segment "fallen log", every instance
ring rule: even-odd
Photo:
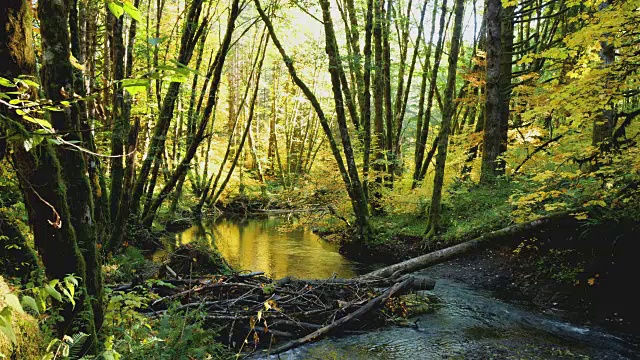
[[[401,275],[410,273],[447,261],[481,247],[494,240],[501,239],[524,232],[538,229],[552,221],[568,216],[570,212],[566,211],[542,217],[532,221],[519,224],[515,224],[505,228],[487,233],[468,241],[414,258],[380,269],[362,275],[355,279],[368,279],[383,278],[398,279]]]
[[[349,322],[366,314],[370,311],[384,304],[389,298],[397,293],[400,293],[411,285],[414,281],[414,277],[407,277],[404,281],[397,283],[386,291],[381,295],[371,300],[365,305],[351,313],[303,337],[286,343],[270,351],[267,350],[268,355],[275,355],[292,349],[300,346],[306,343],[314,341],[323,336],[324,336],[337,329]]]

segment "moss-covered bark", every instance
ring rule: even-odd
[[[501,144],[502,139],[501,132],[501,119],[503,115],[501,108],[503,104],[500,86],[501,82],[500,78],[501,72],[501,45],[502,41],[501,22],[500,18],[502,6],[500,0],[487,0],[485,8],[487,39],[486,62],[487,62],[486,79],[485,118],[481,175],[481,182],[491,182],[500,173],[498,158],[500,154]]]
[[[19,179],[34,236],[35,246],[42,259],[47,277],[51,279],[60,279],[71,273],[86,280],[85,263],[77,243],[71,215],[67,201],[67,189],[61,175],[61,167],[55,152],[46,140],[27,152],[20,141],[14,140],[11,154]],[[11,79],[21,75],[35,75],[35,55],[33,50],[32,21],[29,12],[29,3],[25,0],[11,0],[0,8],[0,25],[5,31],[0,34],[0,61],[3,65],[0,69],[0,76]],[[58,335],[82,331],[89,334],[95,340],[96,332],[88,296],[83,282],[77,292],[78,299],[74,308],[70,302],[60,304],[60,313],[63,317],[57,324]],[[33,130],[14,110],[3,106],[0,110],[5,117],[1,124],[5,127],[11,126],[11,131],[21,131],[22,136],[28,136],[27,130]],[[41,1],[39,7],[46,6],[47,1]],[[50,19],[52,14],[47,14],[46,18]],[[88,344],[96,344],[91,340]]]
[[[121,80],[124,79],[125,47],[123,41],[123,28],[124,16],[117,18],[109,12],[107,21],[111,22],[110,30],[112,31],[110,51],[111,61],[113,65],[113,72],[114,88],[112,100],[113,105],[111,114],[113,123],[111,142],[111,181],[110,202],[109,206],[111,219],[115,220],[118,214],[123,188],[124,169],[123,165],[124,143],[127,131],[129,120],[125,111],[124,91]]]
[[[16,277],[22,279],[29,279],[30,273],[38,268],[37,254],[29,246],[25,238],[16,225],[8,218],[4,214],[0,212],[0,274],[11,277]]]
[[[61,173],[68,189],[66,200],[70,209],[71,225],[75,229],[77,244],[81,249],[86,265],[85,284],[91,299],[95,321],[98,329],[101,325],[103,316],[103,297],[101,264],[96,245],[97,234],[94,217],[92,192],[87,174],[87,166],[82,152],[59,145],[56,150],[60,159]],[[41,76],[43,88],[47,98],[55,103],[73,100],[74,84],[73,66],[70,61],[70,34],[68,29],[69,4],[52,0],[39,1],[38,10],[43,51]],[[66,133],[65,140],[81,142],[80,124],[76,105],[61,111],[51,111],[49,116],[54,128]]]

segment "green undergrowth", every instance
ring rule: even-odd
[[[112,257],[103,267],[103,272],[106,283],[124,283],[131,282],[139,278],[147,278],[157,271],[158,265],[152,261],[145,258],[141,251],[135,247],[129,246],[122,252]]]
[[[510,197],[520,187],[518,182],[503,180],[493,185],[487,186],[460,184],[451,188],[443,206],[442,214],[440,240],[446,243],[457,243],[474,238],[484,233],[505,227],[513,222],[511,215],[513,207],[510,203]]]
[[[440,235],[431,241],[443,244],[453,244],[474,238],[486,232],[498,229],[507,226],[512,222],[510,214],[513,208],[509,201],[510,197],[518,187],[518,183],[502,181],[492,186],[479,186],[471,184],[461,183],[451,187],[443,201]],[[422,242],[426,227],[428,203],[421,202],[414,211],[402,212],[388,212],[383,216],[371,217],[371,224],[374,235],[369,244],[375,245],[392,241],[401,241],[405,239],[412,239]],[[422,243],[424,247],[429,247],[429,243]]]
[[[109,304],[105,320],[103,332],[107,340],[104,352],[100,354],[105,358],[135,359],[161,359],[165,360],[192,359],[228,359],[233,355],[228,352],[226,347],[217,341],[218,333],[217,329],[208,326],[206,320],[206,313],[200,309],[190,309],[186,311],[177,311],[179,303],[175,303],[157,318],[152,318],[142,313],[153,300],[159,297],[148,290],[150,286],[163,286],[172,287],[172,285],[159,281],[150,280],[136,287],[136,291],[130,292],[124,292],[116,291],[108,293]]]

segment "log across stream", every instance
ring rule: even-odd
[[[410,273],[460,255],[478,247],[496,237],[504,236],[517,229],[509,228],[494,234],[488,234],[465,245],[421,257],[351,279],[304,280],[296,279],[297,273],[274,282],[259,272],[233,276],[201,278],[195,281],[173,280],[178,288],[162,297],[152,305],[155,317],[162,314],[167,303],[179,299],[185,309],[196,306],[205,307],[212,323],[225,330],[225,340],[247,355],[262,357],[284,352],[285,358],[317,358],[317,352],[334,352],[336,358],[446,358],[451,354],[509,354],[529,358],[547,358],[569,353],[600,358],[634,358],[637,353],[636,343],[592,328],[575,326],[495,300],[490,295],[447,279],[446,271]],[[426,293],[441,300],[441,308],[433,314],[418,316],[403,324],[395,322],[389,327],[389,318],[396,316],[388,304],[387,299],[409,292],[417,292],[421,295],[433,287],[437,277],[436,288]],[[522,226],[538,226],[547,220],[543,219]],[[448,263],[443,263],[433,269],[447,269]],[[278,242],[278,238],[263,238],[263,241]],[[255,248],[257,242],[253,239],[247,242]],[[426,349],[432,354],[418,354]]]

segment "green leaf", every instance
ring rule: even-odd
[[[15,84],[11,81],[3,77],[0,77],[0,86],[9,87],[15,87]]]
[[[125,0],[123,3],[123,7],[125,12],[133,19],[136,21],[141,22],[142,20],[142,16],[139,10],[132,4],[129,1]]]
[[[52,129],[52,126],[47,120],[43,119],[34,118],[29,116],[23,115],[25,116],[22,116],[24,120],[40,125],[48,129]]]
[[[5,295],[5,301],[10,308],[16,311],[21,313],[24,312],[19,300],[17,296],[13,294],[9,293]]]
[[[75,308],[75,300],[73,296],[67,289],[64,288],[62,289],[63,293],[72,304],[72,307]]]
[[[0,332],[4,334],[14,345],[17,341],[12,325],[12,313],[10,307],[5,307],[0,313]]]
[[[135,96],[137,94],[143,93],[147,91],[147,90],[150,85],[150,81],[147,79],[125,79],[121,81],[124,89],[128,91],[131,96]]]
[[[34,298],[30,296],[23,296],[22,299],[22,304],[26,307],[30,308],[36,312],[38,314],[40,314],[40,311]]]
[[[48,294],[57,300],[61,302],[62,300],[62,296],[53,286],[49,285],[45,285],[45,289]]]
[[[174,75],[167,77],[167,78],[169,82],[183,83],[187,81],[189,79],[185,76],[179,75]]]
[[[121,2],[119,1],[108,1],[107,6],[111,12],[116,18],[120,18],[124,13],[124,10]]]
[[[32,149],[38,145],[44,140],[44,136],[39,136],[35,135],[31,137],[25,140],[24,139],[23,145],[26,151],[28,152]]]
[[[78,282],[77,278],[72,274],[71,275],[67,275],[64,279],[64,281],[72,284],[77,287],[79,283]],[[69,286],[68,284],[67,286]]]
[[[18,78],[22,82],[31,87],[38,89],[40,88],[40,84],[35,81],[36,78],[32,76],[25,75],[22,75],[18,76]],[[33,79],[35,80],[30,80]]]

